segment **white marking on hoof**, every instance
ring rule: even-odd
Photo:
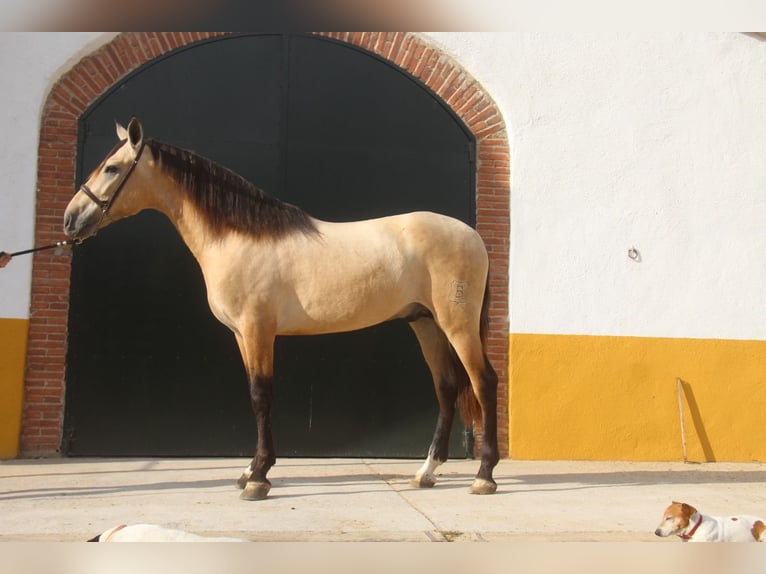
[[[251,482],[253,481],[247,483],[240,496],[241,500],[253,501],[266,499],[271,487],[270,483],[264,482]]]
[[[410,485],[415,488],[432,488],[436,483],[437,479],[434,473],[435,469],[442,464],[442,461],[433,458],[429,455],[429,456],[421,467],[410,481]]]
[[[497,489],[497,485],[495,482],[486,480],[487,479],[476,478],[473,483],[469,489],[469,494],[478,494],[482,495],[487,494],[491,494],[495,493]]]
[[[425,475],[418,478],[417,476],[412,478],[410,481],[410,486],[417,488],[432,488],[436,483],[436,478],[432,475]]]
[[[252,475],[252,470],[251,466],[248,466],[240,477],[237,481],[237,487],[240,489],[244,489],[247,483],[250,479]]]

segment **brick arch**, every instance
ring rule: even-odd
[[[318,35],[363,48],[391,62],[425,84],[447,104],[474,134],[477,144],[477,228],[490,251],[492,300],[489,353],[500,379],[498,393],[499,427],[498,431],[501,455],[508,455],[508,296],[510,224],[510,153],[505,125],[497,107],[478,82],[450,58],[413,33],[322,33]],[[123,33],[79,62],[52,87],[43,109],[39,142],[35,231],[35,245],[49,244],[61,239],[63,214],[75,187],[78,119],[99,97],[128,74],[154,59],[175,49],[214,37],[218,33]],[[64,412],[65,374],[71,259],[40,252],[34,256],[24,404],[20,450],[22,456],[53,455],[60,449]]]

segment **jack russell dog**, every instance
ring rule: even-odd
[[[139,524],[127,525],[123,524],[111,528],[87,541],[90,542],[246,542],[247,540],[239,538],[219,537],[207,537],[184,531],[151,524]]]
[[[703,542],[761,542],[766,540],[766,521],[758,517],[745,515],[726,517],[716,517],[703,515],[687,503],[674,502],[666,508],[662,520],[655,531],[656,535],[662,537],[676,535],[684,541]]]

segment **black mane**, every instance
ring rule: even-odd
[[[155,161],[159,161],[161,169],[184,186],[192,199],[207,219],[216,234],[220,234],[226,231],[237,231],[258,237],[279,238],[291,233],[313,234],[318,232],[310,216],[300,208],[273,198],[239,175],[208,159],[186,150],[153,140],[147,140],[146,144],[151,151]]]

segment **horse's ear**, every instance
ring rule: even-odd
[[[116,120],[115,121],[115,126],[116,134],[118,138],[120,141],[125,140],[128,138],[127,130]]]
[[[143,139],[143,129],[139,120],[134,116],[130,121],[127,130],[127,138],[131,146],[136,150],[139,148],[142,143]]]

